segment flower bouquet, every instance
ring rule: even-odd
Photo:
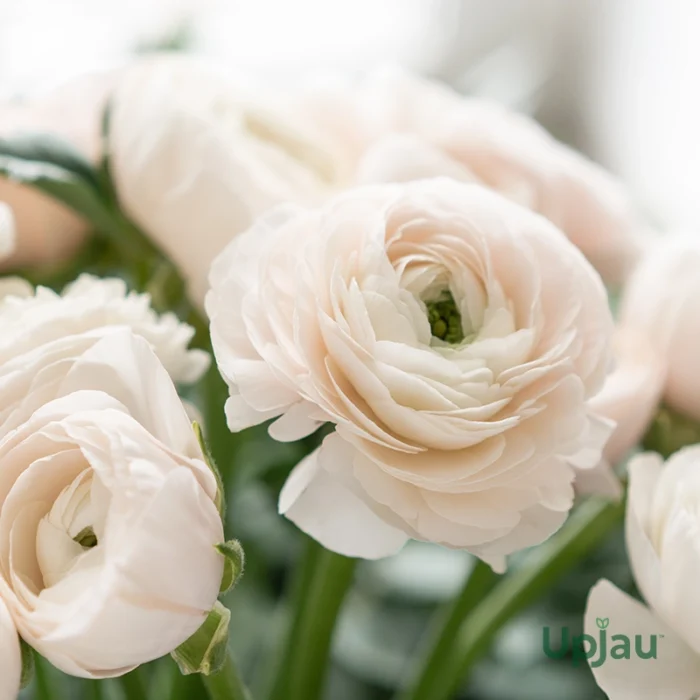
[[[424,627],[393,689],[396,700],[450,700],[469,687],[472,672],[507,623],[540,599],[624,524],[626,548],[639,595],[635,597],[602,579],[576,609],[581,634],[546,626],[541,655],[589,665],[595,681],[610,699],[686,700],[700,692],[700,647],[694,590],[700,516],[700,315],[700,242],[688,236],[656,237],[622,186],[595,164],[557,141],[529,118],[396,70],[380,70],[357,82],[272,92],[191,58],[164,55],[142,59],[113,73],[83,77],[44,100],[15,109],[0,136],[0,245],[5,273],[0,294],[0,698],[209,698],[213,700],[316,700],[339,697],[327,681],[334,633],[364,560],[387,559],[413,541],[455,550],[468,564],[464,583]],[[241,622],[236,600],[257,601],[264,591],[280,603]],[[239,496],[251,490],[276,506],[274,515]],[[237,653],[239,639],[264,629],[249,653]],[[275,534],[263,548],[255,535],[267,523]]]

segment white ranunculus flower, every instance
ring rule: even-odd
[[[611,700],[687,700],[700,694],[700,608],[698,604],[697,585],[700,574],[700,553],[697,540],[700,527],[700,445],[676,452],[666,463],[656,454],[648,453],[632,458],[629,467],[630,481],[626,519],[627,548],[636,582],[648,606],[631,598],[607,581],[600,581],[590,592],[585,617],[585,632],[597,638],[596,618],[610,618],[607,636],[625,634],[633,641],[629,659],[608,658],[602,665],[592,668],[597,682]],[[651,634],[656,636],[656,660],[639,658],[634,647],[636,634],[642,637],[644,650],[649,651]]]
[[[563,523],[572,504],[574,472],[569,463],[585,468],[595,465],[611,426],[590,413],[587,402],[601,387],[608,368],[612,322],[601,280],[577,250],[546,220],[481,187],[440,179],[356,189],[331,201],[322,210],[278,209],[231,243],[213,265],[207,304],[216,359],[231,392],[226,407],[229,427],[235,431],[280,415],[269,431],[278,440],[296,440],[326,422],[336,423],[336,431],[292,473],[281,495],[280,511],[328,548],[350,556],[373,558],[392,554],[411,537],[469,550],[501,569],[505,555],[546,539]]]
[[[223,526],[216,504],[218,482],[205,462],[189,420],[170,378],[145,340],[122,328],[107,334],[72,363],[72,368],[46,398],[43,384],[30,390],[42,398],[41,407],[0,441],[0,594],[22,638],[60,669],[73,675],[98,679],[123,674],[135,666],[168,653],[196,631],[217,599],[224,562],[214,545],[224,540]]]
[[[52,348],[63,347],[67,353],[76,341],[81,352],[83,347],[78,339],[86,332],[96,338],[106,329],[122,326],[131,328],[136,334],[145,338],[175,381],[188,383],[198,380],[209,365],[209,355],[204,351],[187,349],[195,330],[171,313],[159,315],[150,307],[150,295],[127,291],[126,283],[119,279],[102,279],[83,274],[59,295],[48,288],[40,287],[30,296],[11,296],[0,300],[0,376],[5,377],[12,375],[8,368],[11,363],[28,366],[29,357],[37,357],[41,366],[41,356],[48,356]],[[6,400],[0,410],[8,408]]]
[[[109,145],[117,193],[124,209],[178,265],[187,279],[194,300],[203,303],[210,264],[233,236],[249,227],[257,215],[283,200],[310,204],[319,200],[334,177],[332,160],[302,126],[294,122],[259,90],[232,83],[204,64],[187,57],[160,57],[141,61],[128,70],[113,98]]]
[[[668,369],[664,391],[664,400],[673,408],[696,420],[700,420],[700,373],[697,368],[700,350],[700,239],[691,235],[676,235],[662,239],[650,249],[629,281],[622,301],[620,315],[621,323],[637,331],[646,343],[665,359]]]
[[[462,180],[476,180],[550,219],[582,250],[607,281],[620,282],[631,269],[644,243],[639,237],[644,228],[624,189],[606,171],[557,141],[532,120],[489,101],[463,97],[447,87],[394,69],[373,72],[357,85],[344,89],[325,85],[304,91],[292,100],[298,113],[330,140],[357,182],[400,182],[418,178],[447,176]]]

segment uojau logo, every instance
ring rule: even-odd
[[[553,639],[550,627],[543,627],[543,651],[547,657],[554,659],[561,659],[570,654],[574,665],[578,665],[584,661],[588,661],[591,667],[599,667],[608,660],[608,651],[610,660],[619,660],[630,659],[633,653],[638,659],[657,659],[658,641],[665,635],[650,635],[644,639],[642,635],[635,635],[633,639],[626,635],[620,634],[612,634],[609,640],[607,630],[610,618],[596,618],[599,634],[597,640],[593,635],[584,634],[571,636],[569,628],[565,627],[561,629],[559,642],[556,649],[552,649]]]

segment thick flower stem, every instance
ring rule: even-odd
[[[463,607],[456,605],[453,611],[466,613],[461,620],[451,616],[446,620],[443,633],[437,636],[440,652],[432,651],[429,660],[415,682],[398,695],[398,700],[449,700],[457,694],[474,663],[486,653],[499,630],[514,616],[534,601],[606,537],[623,519],[625,502],[611,503],[598,499],[590,499],[576,510],[562,529],[548,541],[534,550],[520,568],[505,577],[472,610],[465,602]],[[462,598],[466,597],[470,582],[468,581]],[[451,644],[445,644],[449,634]]]
[[[420,659],[413,666],[412,677],[415,681],[413,692],[416,697],[428,697],[430,689],[440,681],[433,676],[442,672],[441,660],[449,655],[451,648],[464,620],[488,594],[499,579],[490,566],[479,560],[471,572],[460,594],[448,605],[437,612],[419,653]]]
[[[310,539],[296,579],[293,585],[292,618],[285,641],[285,645],[269,700],[318,700],[321,696],[330,654],[332,637],[339,611],[353,578],[356,561],[328,551]]]
[[[201,678],[209,696],[210,700],[252,700],[252,697],[242,681],[237,668],[233,660],[230,650],[227,653],[225,662],[221,669],[216,673],[209,675],[202,675]]]
[[[146,668],[140,667],[126,674],[120,678],[121,684],[126,696],[130,700],[148,700],[148,680],[146,676]]]

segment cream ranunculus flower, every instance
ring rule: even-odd
[[[327,548],[347,555],[374,558],[395,553],[410,537],[465,548],[502,569],[505,555],[546,539],[563,523],[572,504],[574,472],[569,462],[586,469],[596,464],[611,426],[590,413],[587,402],[601,387],[608,367],[612,321],[600,277],[562,234],[542,218],[481,187],[440,179],[362,188],[332,200],[322,210],[276,210],[230,244],[213,265],[207,304],[216,359],[231,392],[226,408],[229,427],[235,431],[280,415],[269,431],[278,440],[296,440],[328,421],[337,429],[292,473],[281,495],[280,510]]]
[[[618,327],[613,338],[614,370],[607,378],[602,390],[590,400],[590,405],[597,414],[615,422],[615,429],[604,449],[604,460],[609,467],[615,467],[640,442],[650,425],[660,401],[666,375],[666,364],[663,357],[653,350],[645,337],[628,328]],[[613,496],[621,494],[620,484],[612,471],[604,465],[600,469],[580,473],[576,483],[578,491],[606,492]]]
[[[230,82],[207,66],[190,58],[171,56],[145,60],[129,69],[114,96],[109,145],[118,197],[125,210],[177,264],[186,277],[194,300],[203,303],[210,264],[233,236],[249,227],[257,215],[283,200],[310,204],[319,200],[334,177],[332,159],[303,128],[256,90]]]
[[[650,249],[629,281],[622,301],[620,315],[621,323],[637,331],[644,341],[665,359],[668,369],[663,398],[674,409],[700,422],[700,373],[697,368],[700,355],[700,258],[700,239],[691,235],[677,235],[662,239]]]
[[[629,659],[617,660],[610,658],[603,664],[592,669],[597,682],[611,700],[686,700],[700,693],[700,609],[698,605],[697,584],[700,573],[700,554],[697,544],[697,533],[700,526],[700,445],[676,452],[666,463],[657,454],[647,453],[633,458],[629,466],[630,482],[626,519],[627,549],[637,585],[648,606],[631,598],[607,581],[600,581],[590,592],[585,617],[586,632],[597,638],[596,618],[610,618],[607,635],[625,634],[634,642],[635,635],[641,635],[645,651],[649,649],[649,635],[657,635],[656,660],[639,659],[633,649]]]
[[[39,382],[35,371],[21,371],[36,360],[36,370],[46,367],[48,375],[55,379],[58,366],[52,367],[54,361],[66,360],[77,352],[82,352],[88,343],[94,342],[105,330],[116,327],[127,327],[147,340],[174,380],[178,382],[193,382],[200,378],[209,365],[209,355],[204,351],[187,349],[195,330],[171,313],[159,315],[151,308],[149,295],[127,291],[126,284],[120,279],[102,279],[84,274],[67,286],[60,295],[47,288],[39,287],[34,294],[27,296],[10,296],[0,300],[0,385],[5,393],[0,415],[6,415],[11,406],[6,382],[16,382],[22,378],[28,382]]]
[[[22,638],[65,673],[98,679],[122,674],[137,665],[170,652],[198,629],[217,599],[225,562],[214,546],[223,540],[222,522],[216,505],[217,481],[204,459],[188,418],[170,378],[147,343],[124,328],[108,333],[78,358],[47,398],[44,385],[30,388],[42,406],[0,441],[0,594]]]
[[[384,69],[370,75],[355,88],[342,89],[325,86],[305,91],[293,101],[299,113],[336,145],[336,151],[349,165],[357,182],[392,182],[436,176],[447,176],[462,180],[476,180],[546,217],[562,230],[576,246],[580,248],[607,281],[619,283],[631,269],[644,245],[639,234],[645,229],[622,187],[601,168],[557,141],[532,120],[489,101],[462,97],[445,86],[398,71]]]

